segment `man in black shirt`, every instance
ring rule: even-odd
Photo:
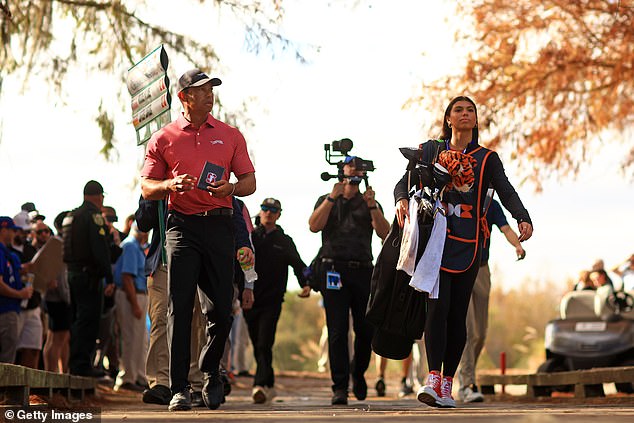
[[[71,331],[69,367],[70,373],[83,376],[102,376],[91,365],[91,356],[99,330],[99,325],[102,308],[102,295],[113,295],[114,289],[109,247],[106,235],[107,231],[104,219],[101,213],[104,197],[102,185],[96,181],[89,181],[84,188],[84,203],[65,217],[63,222],[64,260],[68,267],[68,280],[71,293],[71,303],[73,319]],[[105,277],[107,285],[103,291],[101,280]]]
[[[274,374],[272,364],[272,350],[275,338],[276,327],[280,315],[288,278],[288,266],[292,267],[302,290],[299,297],[308,297],[310,293],[310,288],[303,273],[306,266],[299,255],[291,237],[285,234],[282,228],[276,223],[281,214],[281,204],[279,200],[271,198],[267,198],[262,202],[259,217],[259,223],[251,234],[256,256],[255,268],[258,278],[254,285],[254,294],[255,300],[253,306],[250,310],[244,310],[244,316],[248,326],[249,335],[253,345],[255,358],[257,366],[252,394],[254,403],[264,403],[273,399],[275,395],[274,384]]]
[[[371,357],[371,342],[373,331],[371,324],[364,318],[370,291],[370,281],[373,270],[371,244],[373,230],[382,240],[387,236],[390,226],[384,216],[380,205],[376,202],[374,192],[369,185],[362,195],[359,190],[359,182],[364,175],[362,171],[357,171],[355,156],[348,156],[342,163],[344,178],[335,184],[330,194],[321,196],[318,200],[309,221],[309,227],[312,232],[322,232],[321,267],[328,273],[317,276],[323,278],[321,290],[323,296],[329,339],[329,355],[333,392],[332,405],[347,404],[349,375],[352,375],[354,396],[361,401],[367,396],[367,386],[364,376]],[[348,340],[349,315],[351,311],[355,333],[354,356],[351,364],[349,361]]]

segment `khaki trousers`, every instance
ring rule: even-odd
[[[159,384],[170,388],[169,369],[169,353],[167,337],[167,309],[168,305],[167,288],[167,270],[165,266],[161,265],[152,276],[148,277],[148,306],[151,323],[149,347],[145,367],[148,384],[151,388]],[[205,343],[204,320],[201,310],[199,301],[194,301],[194,311],[192,323],[192,332],[190,350],[190,368],[188,377],[193,389],[198,391],[202,390],[202,373],[198,366],[198,358],[202,347]]]
[[[140,319],[136,319],[132,313],[132,308],[124,292],[120,288],[115,292],[116,316],[120,330],[122,349],[119,361],[119,371],[115,383],[115,387],[118,387],[125,383],[135,384],[136,382],[145,383],[144,363],[148,347],[147,333],[146,328],[146,316],[144,312]],[[146,310],[147,304],[147,295],[137,293],[137,301],[141,310]]]
[[[476,379],[475,372],[478,358],[484,346],[488,324],[488,307],[491,284],[490,277],[490,270],[488,264],[480,266],[473,289],[466,320],[467,335],[466,342],[459,367],[458,378],[461,389],[472,384],[476,384]]]

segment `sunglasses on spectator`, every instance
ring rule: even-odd
[[[48,229],[40,229],[35,232],[39,235],[40,235],[44,233],[50,233],[50,230]]]
[[[277,207],[262,205],[261,208],[262,211],[267,212],[265,211],[269,211],[272,213],[277,213],[279,210],[279,208]]]
[[[116,216],[108,215],[107,217],[106,215],[106,220],[109,222],[113,223],[114,222],[118,222],[118,217]]]

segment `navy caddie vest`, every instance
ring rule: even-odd
[[[489,187],[483,187],[482,179],[484,174],[484,169],[487,160],[492,151],[481,146],[479,146],[466,154],[472,156],[477,162],[474,171],[474,184],[472,189],[465,193],[453,189],[444,193],[442,201],[447,204],[447,235],[442,256],[441,269],[451,273],[461,273],[467,271],[475,262],[482,236],[481,225],[481,219],[484,214],[482,204],[483,195],[482,191]]]

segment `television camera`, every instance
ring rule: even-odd
[[[337,166],[337,174],[331,174],[325,171],[321,175],[321,179],[327,181],[333,178],[337,178],[341,183],[344,179],[348,179],[349,183],[357,185],[364,181],[367,189],[368,183],[368,179],[367,172],[375,171],[373,161],[363,159],[357,156],[352,156],[348,154],[353,147],[353,141],[348,138],[333,141],[331,144],[324,144],[325,156],[327,163]],[[363,176],[346,176],[343,169],[344,164],[352,163],[356,170],[363,172]],[[337,160],[341,158],[343,160]]]

